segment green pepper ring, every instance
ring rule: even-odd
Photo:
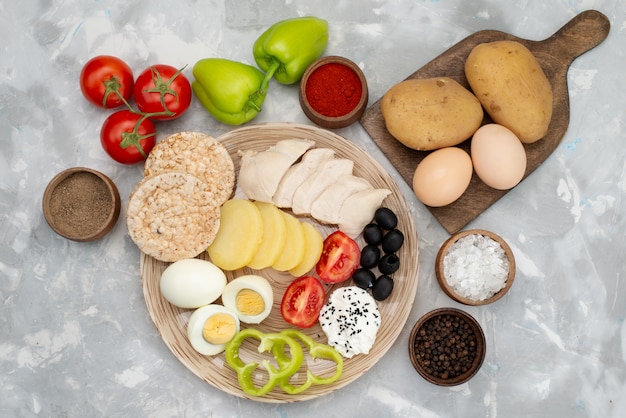
[[[300,367],[303,360],[303,352],[301,346],[297,341],[290,337],[276,333],[265,334],[258,330],[249,328],[240,331],[225,347],[225,358],[227,362],[237,373],[239,383],[243,391],[248,394],[255,396],[262,396],[268,393],[280,382],[284,379],[289,379]],[[262,364],[269,374],[268,380],[262,387],[256,388],[252,379],[252,373],[260,365],[256,362],[244,363],[239,356],[239,349],[244,340],[248,338],[254,338],[260,340],[258,351],[260,353],[272,350],[276,343],[282,347],[283,355],[285,343],[290,347],[291,359],[284,355],[281,359],[278,369],[271,365],[269,360],[263,360]]]
[[[308,389],[311,385],[315,384],[320,385],[333,383],[342,375],[343,369],[343,357],[332,347],[325,344],[315,342],[312,338],[297,330],[282,330],[280,334],[293,339],[302,341],[309,351],[310,355],[313,360],[320,358],[334,361],[336,364],[336,370],[333,375],[325,378],[313,374],[310,369],[307,369],[307,377],[305,382],[299,386],[295,386],[289,383],[291,375],[278,381],[282,390],[289,394],[298,394]],[[284,348],[284,344],[277,345],[275,344],[272,349],[275,359],[281,368],[287,365],[290,359],[285,353]]]

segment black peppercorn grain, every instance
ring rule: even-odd
[[[419,365],[431,376],[442,379],[453,379],[467,372],[471,369],[477,354],[476,348],[477,338],[472,328],[463,318],[449,314],[443,314],[429,319],[423,324],[416,336],[414,343],[415,356]]]

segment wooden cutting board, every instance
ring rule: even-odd
[[[534,54],[551,83],[553,91],[553,113],[547,136],[534,143],[525,145],[527,156],[527,167],[524,178],[531,174],[552,152],[560,143],[568,127],[570,115],[569,96],[567,81],[567,72],[574,59],[601,43],[609,35],[610,23],[606,16],[598,11],[591,10],[580,13],[550,37],[541,41],[526,40],[500,31],[488,30],[480,31],[467,37],[412,74],[406,79],[421,79],[446,76],[454,79],[466,88],[470,88],[464,73],[464,62],[471,51],[477,44],[501,40],[513,40],[522,43]],[[429,207],[430,211],[445,229],[451,234],[460,230],[507,193],[487,186],[474,174],[468,189],[456,202],[443,207]],[[416,166],[429,152],[412,150],[395,140],[387,130],[382,116],[379,99],[365,111],[360,121],[368,133],[410,186]],[[469,139],[458,146],[469,152]],[[486,114],[483,124],[492,122]]]

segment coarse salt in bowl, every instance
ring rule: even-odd
[[[496,301],[503,297],[511,287],[515,277],[516,267],[513,254],[507,243],[499,236],[492,232],[480,229],[473,229],[457,233],[444,242],[439,251],[436,258],[435,271],[438,283],[443,291],[450,297],[458,302],[468,305],[475,306],[488,304]]]

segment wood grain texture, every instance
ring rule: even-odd
[[[567,79],[567,72],[574,59],[598,45],[607,37],[610,29],[610,22],[604,14],[594,10],[588,10],[576,16],[550,37],[541,41],[526,40],[501,31],[489,30],[480,31],[469,36],[456,44],[412,74],[407,79],[421,79],[446,76],[456,80],[466,88],[470,88],[464,73],[464,62],[471,51],[477,44],[502,40],[518,41],[527,47],[535,56],[550,81],[553,91],[553,113],[548,132],[544,138],[532,144],[524,144],[527,155],[527,167],[524,178],[530,175],[558,146],[568,128],[570,115],[569,94]],[[429,207],[430,211],[444,228],[451,234],[460,230],[508,192],[493,189],[482,182],[474,172],[469,188],[456,202],[443,207]],[[361,119],[361,124],[408,184],[412,187],[412,179],[416,166],[429,152],[412,150],[393,138],[386,128],[380,106],[382,97],[365,111]],[[469,152],[470,140],[458,145]],[[486,113],[483,124],[492,122]]]

